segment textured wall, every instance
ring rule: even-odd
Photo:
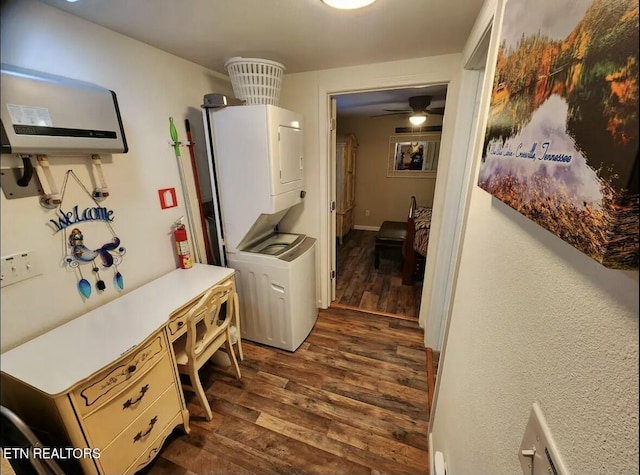
[[[435,448],[444,452],[452,473],[520,473],[517,454],[532,403],[539,402],[567,466],[572,473],[638,473],[638,273],[606,269],[476,187],[473,193],[452,317],[445,352],[433,430]]]
[[[539,403],[567,468],[572,474],[638,474],[638,356],[639,307],[638,272],[607,269],[477,187],[478,152],[471,175],[469,212],[464,231],[459,273],[444,351],[438,376],[436,402],[432,423],[433,449],[444,453],[451,474],[522,474],[517,455],[533,401]],[[496,11],[495,25],[499,25],[505,0],[487,0],[465,50],[471,52]],[[493,70],[487,69],[481,111],[487,108]],[[497,28],[494,28],[488,64],[495,63]],[[482,144],[484,124],[475,138],[476,151]]]

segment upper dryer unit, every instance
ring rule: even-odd
[[[126,153],[128,149],[119,109],[115,92],[93,84],[9,65],[2,64],[0,70],[1,124],[0,129],[2,153],[42,154],[53,155],[70,155],[100,153]]]
[[[289,208],[301,202],[305,194],[304,186],[303,132],[302,115],[273,105],[244,105],[223,108],[211,112],[211,124],[217,181],[225,230],[225,240],[228,251],[233,252],[239,245],[247,243],[271,231]]]

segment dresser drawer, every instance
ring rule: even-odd
[[[125,474],[135,474],[150,463],[159,453],[162,449],[165,442],[172,432],[176,425],[181,424],[181,416],[177,415],[162,432],[159,432],[158,436],[147,448],[133,464],[126,470]]]
[[[140,348],[133,351],[131,355],[121,360],[100,373],[89,381],[73,391],[76,408],[80,415],[84,415],[96,409],[121,392],[128,389],[132,379],[136,379],[143,373],[147,371],[167,353],[165,342],[162,333],[158,334],[143,344]]]
[[[181,411],[179,400],[176,388],[172,385],[110,444],[102,451],[98,460],[104,474],[120,474],[125,472],[153,443],[157,438]]]
[[[129,424],[145,411],[173,382],[171,363],[169,356],[165,355],[150,371],[132,383],[129,387],[96,411],[87,416],[84,422],[85,429],[93,447],[103,448]]]
[[[182,332],[186,331],[186,326],[187,316],[189,311],[192,307],[190,304],[172,315],[167,326],[170,339],[173,340],[177,338]]]

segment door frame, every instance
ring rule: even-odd
[[[360,76],[346,75],[318,85],[318,132],[319,156],[327,158],[320,161],[320,210],[320,235],[324,237],[320,241],[320,277],[321,281],[320,303],[322,308],[327,308],[331,302],[331,282],[330,273],[332,264],[331,260],[332,252],[330,246],[335,249],[335,235],[331,236],[333,214],[329,212],[332,199],[332,176],[335,180],[335,172],[331,172],[332,166],[335,171],[335,154],[330,153],[332,144],[330,131],[331,121],[330,107],[332,97],[338,95],[383,90],[447,84],[447,109],[453,111],[458,110],[459,84],[459,77],[462,70],[461,55],[451,55],[447,57],[439,57],[433,62],[439,62],[438,67],[425,67],[423,72],[417,74],[402,76],[383,76],[364,78]],[[454,133],[456,129],[455,112],[445,112],[443,119],[443,126],[441,148],[441,156],[450,156],[454,142]],[[449,169],[448,160],[440,163],[437,180],[446,181]],[[441,219],[443,211],[440,203],[434,200],[434,220]],[[431,282],[423,281],[423,295],[426,291],[430,296]],[[425,320],[422,314],[426,310],[421,309],[421,326]],[[433,246],[432,252],[437,252],[437,247]],[[459,61],[451,61],[452,57]]]
[[[330,289],[329,302],[331,303],[335,298],[337,278],[337,252],[335,239],[337,222],[337,211],[336,207],[337,199],[337,150],[336,146],[337,142],[337,101],[334,96],[329,96],[329,119],[330,123],[329,132],[329,164],[329,201],[330,227],[329,231],[330,235],[334,237],[333,242],[329,247],[330,253]]]
[[[486,125],[486,119],[497,54],[497,42],[498,29],[493,26],[498,12],[504,5],[504,0],[486,0],[480,12],[464,48],[464,69],[461,75],[461,81],[466,84],[474,82],[476,86],[473,113],[468,136],[465,172],[461,178],[460,201],[458,205],[458,223],[455,246],[453,250],[450,265],[450,271],[452,278],[451,294],[441,323],[442,345],[436,381],[429,419],[428,447],[429,455],[429,467],[432,474],[435,469],[433,430],[437,414],[437,407],[441,376],[447,364],[446,354],[448,334],[454,307],[456,284],[458,276],[472,189],[475,185],[474,176],[479,160],[476,159],[480,153]]]

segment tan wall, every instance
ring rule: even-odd
[[[373,118],[365,117],[344,117],[338,116],[337,127],[338,136],[343,136],[351,132],[357,137],[359,146],[356,160],[355,225],[378,227],[386,220],[405,221],[412,194],[416,197],[418,205],[432,206],[436,180],[435,177],[423,178],[387,177],[389,153],[389,137],[395,134],[396,127],[405,127],[409,126],[407,118],[394,116]],[[426,125],[442,125],[442,116],[430,116]],[[366,217],[366,210],[371,214]]]
[[[280,106],[303,114],[305,132],[304,137],[305,184],[306,196],[303,203],[290,209],[281,223],[283,231],[300,232],[318,239],[317,259],[319,306],[326,307],[330,304],[330,269],[333,264],[330,247],[335,241],[335,236],[331,236],[327,210],[330,202],[328,188],[329,138],[329,96],[354,92],[429,85],[448,84],[447,113],[444,118],[443,137],[441,144],[441,157],[449,156],[455,136],[456,113],[459,93],[458,79],[460,75],[461,54],[449,54],[430,57],[291,74],[284,75]]]
[[[200,104],[204,95],[212,91],[230,93],[231,85],[217,73],[39,2],[23,0],[3,1],[0,30],[2,61],[17,66],[94,83],[116,91],[129,149],[128,154],[103,155],[103,171],[111,195],[101,204],[116,213],[113,228],[128,252],[118,269],[124,277],[126,292],[176,268],[177,259],[171,233],[171,224],[186,213],[177,162],[173,150],[169,145],[169,116],[174,117],[180,140],[185,140],[184,118],[189,118],[196,147],[196,159],[207,162]],[[46,225],[56,212],[41,207],[37,196],[9,200],[0,192],[2,223],[0,244],[3,256],[29,250],[35,251],[43,275],[2,288],[0,350],[4,351],[120,296],[112,284],[113,270],[101,272],[101,276],[107,283],[107,288],[101,295],[94,291],[90,299],[83,301],[76,287],[79,275],[59,267],[62,260],[61,237]],[[51,157],[51,173],[60,188],[66,171],[71,168],[83,183],[90,187],[92,176],[88,157]],[[63,207],[92,206],[91,202],[74,181],[70,180]],[[103,243],[100,239],[108,230],[96,221],[82,226],[86,243],[94,248]],[[164,210],[160,208],[157,189],[176,187],[178,206]],[[191,189],[189,195],[193,205],[195,197],[188,151],[185,147],[182,151],[185,174]],[[16,156],[2,154],[2,168],[22,165]],[[84,266],[83,277],[93,280],[92,271]],[[202,197],[211,199],[211,191],[204,189]]]

